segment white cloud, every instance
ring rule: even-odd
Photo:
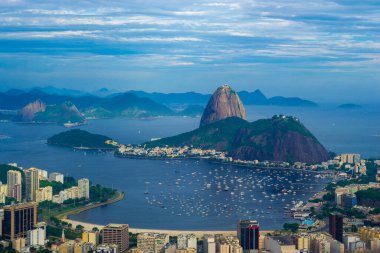
[[[119,38],[116,40],[123,42],[170,42],[168,43],[175,42],[200,42],[204,41],[203,39],[192,37],[127,37],[123,38]]]

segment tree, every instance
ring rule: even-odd
[[[293,233],[297,232],[299,228],[299,224],[297,223],[285,223],[283,226],[284,230],[293,232]]]
[[[77,231],[81,231],[85,228],[81,225],[79,223],[76,227],[76,228]]]

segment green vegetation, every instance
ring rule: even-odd
[[[195,130],[175,136],[145,143],[146,147],[150,148],[158,146],[172,146],[176,147],[185,146],[191,146],[204,149],[215,149],[219,151],[228,152],[230,156],[245,160],[278,160],[290,162],[302,161],[313,163],[329,159],[329,154],[324,148],[304,125],[300,123],[298,119],[291,117],[286,117],[281,115],[268,119],[263,119],[250,123],[238,117],[230,117],[201,127]],[[303,148],[298,150],[293,143],[298,140]]]
[[[380,208],[380,189],[375,189],[369,188],[371,189],[363,190],[356,192],[357,199],[359,204],[365,206],[377,208]]]
[[[234,117],[230,117],[232,118],[227,118],[208,125],[206,125],[201,128],[185,133],[172,137],[164,138],[156,141],[145,143],[147,147],[166,146],[166,145],[171,146],[193,146],[198,148],[209,149],[216,148],[220,150],[227,150],[231,148],[232,142],[235,135],[238,130],[249,125],[248,122],[240,118]]]
[[[94,186],[91,186],[90,189],[90,201],[93,202],[105,202],[115,196],[115,195],[117,191],[118,190],[114,189],[103,187],[98,184]]]
[[[3,184],[7,184],[7,174],[9,170],[13,170],[21,172],[22,180],[22,186],[23,196],[25,193],[25,175],[23,171],[17,167],[12,166],[7,164],[4,164],[0,165],[0,180]],[[10,203],[11,201],[15,201],[15,200],[11,198],[7,198],[9,199],[6,199],[6,203]]]
[[[284,224],[283,225],[283,229],[287,231],[291,231],[291,232],[295,233],[297,232],[299,228],[299,224],[297,223],[286,223]]]
[[[363,190],[356,192],[356,197],[357,195],[358,199],[367,199],[375,201],[380,201],[380,189],[376,189],[370,188],[371,189]]]
[[[183,110],[179,112],[178,111],[178,115],[183,116],[188,116],[193,117],[202,115],[204,110],[204,107],[200,105],[189,105],[188,107]]]
[[[49,237],[61,238],[62,234],[62,228],[60,227],[49,225],[46,228],[47,237],[51,238]],[[73,230],[66,228],[64,229],[65,237],[66,238],[70,240],[73,240],[77,238],[81,238],[81,232],[77,232]]]
[[[110,118],[116,116],[112,112],[101,107],[88,107],[90,108],[85,108],[87,109],[83,112],[86,117],[91,118]]]
[[[12,165],[3,164],[1,165],[0,166],[0,180],[3,184],[7,184],[7,174],[9,170],[13,170],[21,172],[22,175],[24,175],[24,172],[20,169],[18,167],[10,166]]]
[[[138,234],[134,234],[130,232],[129,233],[129,246],[130,248],[138,246],[137,245],[137,238]]]
[[[54,122],[62,124],[68,122],[74,122],[72,123],[79,122],[84,122],[84,118],[80,113],[72,102],[67,101],[62,104],[56,105],[51,105],[47,106],[45,111],[43,112],[38,112],[33,119],[33,121],[38,122]]]
[[[77,181],[72,177],[68,176],[64,178],[64,183],[62,184],[61,182],[53,181],[40,180],[40,187],[43,187],[52,186],[53,191],[53,195],[59,194],[60,191],[73,187],[73,186],[77,186]]]
[[[82,147],[96,149],[115,149],[115,146],[106,143],[106,141],[112,139],[108,137],[103,135],[93,134],[83,130],[78,129],[74,129],[64,132],[60,133],[48,138],[47,143],[50,145],[54,145],[70,147]]]
[[[325,201],[322,199],[319,198],[315,199],[309,200],[310,203],[319,203]]]

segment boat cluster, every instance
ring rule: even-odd
[[[253,219],[274,219],[280,222],[290,218],[290,213],[316,192],[322,189],[325,183],[325,179],[317,177],[315,173],[286,170],[274,170],[243,168],[239,168],[232,166],[215,166],[207,170],[198,167],[199,162],[195,162],[188,166],[182,166],[180,170],[174,170],[171,175],[167,177],[165,182],[145,182],[145,199],[148,204],[162,209],[173,215],[184,216],[217,217],[226,218],[231,217]],[[177,163],[182,161],[166,161],[166,163]]]

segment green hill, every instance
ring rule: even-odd
[[[78,129],[74,129],[68,131],[57,134],[47,139],[47,144],[52,145],[64,146],[69,147],[78,148],[83,147],[81,148],[98,149],[115,149],[114,146],[106,143],[107,140],[113,140],[106,136],[97,134],[93,134],[83,130]]]
[[[146,143],[147,147],[164,146],[192,146],[205,149],[215,149],[223,151],[229,150],[232,143],[237,130],[250,124],[246,121],[237,117],[230,117],[202,127],[192,131],[175,136],[162,139]]]
[[[155,141],[146,143],[147,147],[162,146],[188,146],[192,146],[204,149],[215,149],[219,151],[228,152],[234,159],[253,160],[264,160],[315,163],[325,161],[329,159],[328,153],[311,132],[296,118],[283,116],[275,116],[270,119],[263,119],[250,123],[240,118],[235,117],[227,118],[199,128],[190,132],[171,137],[165,138]]]

